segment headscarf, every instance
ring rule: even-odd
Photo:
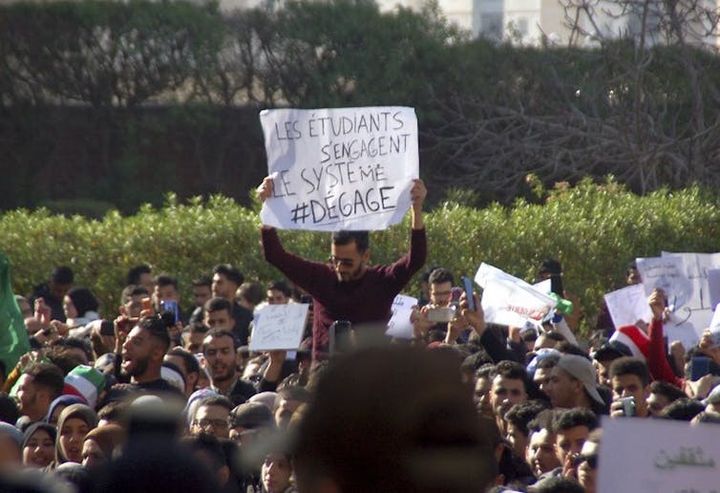
[[[56,442],[57,436],[57,431],[54,425],[48,423],[42,422],[36,422],[31,425],[26,429],[22,443],[22,449],[24,449],[27,444],[32,437],[38,430],[42,430],[47,432],[53,442]]]
[[[85,440],[94,440],[103,452],[107,460],[111,460],[113,452],[116,448],[124,443],[125,439],[125,431],[121,426],[114,424],[108,424],[96,428],[92,430],[86,435]]]
[[[61,395],[52,401],[48,409],[48,412],[44,419],[44,422],[49,423],[52,415],[56,409],[59,405],[68,406],[75,404],[86,404],[86,401],[82,398],[76,395]]]
[[[58,420],[56,447],[56,466],[64,463],[68,461],[61,448],[61,442],[60,437],[62,434],[63,427],[68,419],[74,418],[78,418],[84,421],[92,431],[97,425],[97,415],[91,408],[83,404],[72,404],[62,411]]]

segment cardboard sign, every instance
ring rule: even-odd
[[[486,322],[504,325],[522,327],[528,322],[538,326],[543,318],[555,307],[556,303],[553,299],[526,282],[488,264],[482,263],[475,276],[475,282],[484,289],[481,302]]]
[[[652,313],[647,301],[648,297],[645,292],[644,286],[640,284],[636,284],[605,294],[604,298],[611,318],[616,328],[626,325],[635,325],[639,319],[649,324],[652,317]]]
[[[715,424],[700,424],[693,426],[686,422],[636,418],[605,418],[602,423],[603,434],[601,439],[598,466],[598,493],[632,492],[637,493],[720,493],[720,433]]]
[[[415,297],[398,294],[395,298],[392,305],[392,316],[388,323],[387,328],[386,335],[397,338],[406,339],[412,339],[414,334],[413,327],[411,322],[412,308],[417,305],[418,301]]]
[[[287,350],[297,350],[300,346],[305,327],[308,312],[309,304],[289,303],[290,304],[268,305],[259,311],[254,320],[254,327],[249,346],[250,351]]]
[[[406,107],[366,107],[360,108],[322,109],[310,110],[288,109],[264,110],[259,114],[265,138],[269,175],[273,177],[274,195],[266,200],[261,211],[262,224],[279,228],[327,231],[346,230],[379,230],[400,222],[411,204],[409,191],[412,187],[412,180],[419,177],[417,131],[417,120],[413,109]]]

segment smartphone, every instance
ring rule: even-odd
[[[351,337],[352,325],[350,321],[342,320],[337,320],[329,327],[330,335],[330,350],[331,354],[339,352],[345,352],[351,349]]]
[[[475,301],[473,293],[473,281],[469,278],[465,276],[462,276],[462,280],[465,293],[468,305],[469,310],[473,312],[476,311]]]
[[[631,397],[625,397],[618,400],[622,405],[623,412],[626,417],[632,417],[636,415],[636,406],[634,397],[630,396]]]
[[[168,312],[173,314],[173,323],[177,323],[180,318],[179,313],[179,309],[177,301],[171,300],[165,300],[160,302],[161,313],[165,313]]]
[[[446,323],[451,322],[455,315],[455,309],[452,307],[443,307],[441,308],[433,308],[429,309],[427,313],[427,317],[430,322],[439,323]]]
[[[706,375],[710,373],[710,363],[711,361],[709,357],[701,356],[696,356],[691,359],[690,378],[693,381],[695,381]]]

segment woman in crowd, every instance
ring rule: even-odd
[[[55,462],[51,465],[56,467],[64,463],[69,462],[82,463],[82,452],[84,441],[88,433],[97,426],[97,414],[89,407],[82,404],[72,404],[63,410],[60,415],[58,422],[58,436],[56,442],[56,449]]]
[[[56,429],[53,425],[47,423],[39,422],[29,426],[24,435],[24,439],[22,445],[22,451],[23,465],[30,468],[45,468],[53,461],[55,453]]]

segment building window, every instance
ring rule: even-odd
[[[480,35],[489,39],[501,40],[503,32],[503,17],[502,13],[482,13],[480,20]]]

